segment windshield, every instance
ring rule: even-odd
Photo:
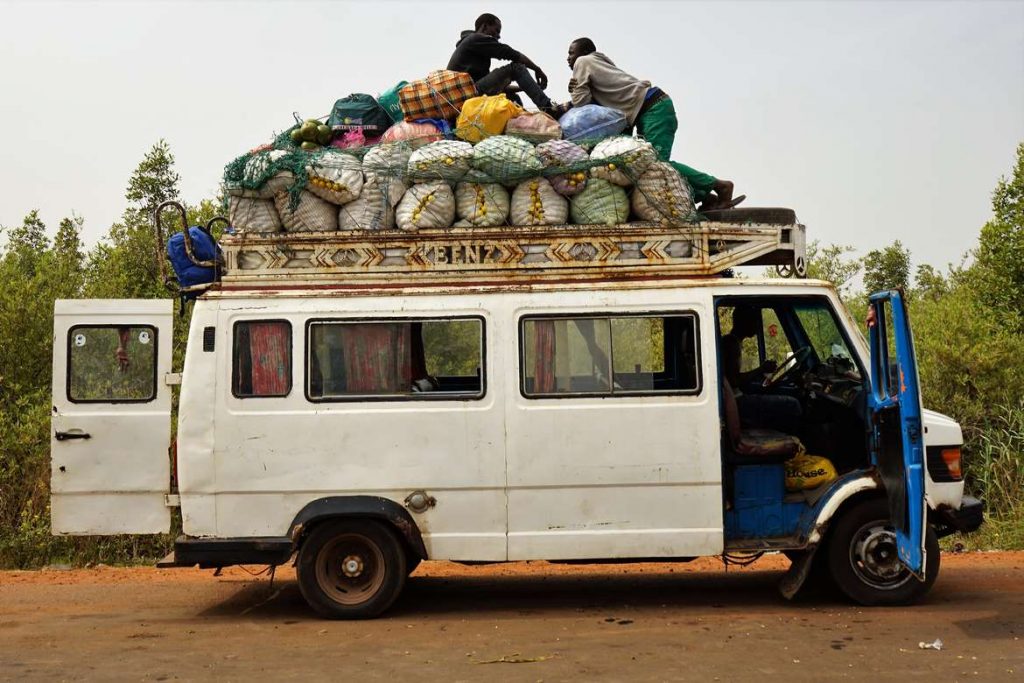
[[[859,379],[860,376],[851,351],[827,303],[815,303],[797,303],[793,309],[816,356],[820,362],[831,366],[834,370]]]

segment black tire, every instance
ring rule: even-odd
[[[762,207],[737,208],[705,211],[700,213],[708,220],[719,222],[742,223],[782,225],[793,225],[797,223],[795,211],[787,208]]]
[[[297,566],[298,583],[302,594],[309,605],[320,615],[332,619],[362,619],[376,617],[390,607],[400,594],[405,584],[407,560],[403,545],[390,528],[378,522],[364,519],[340,519],[322,523],[314,528],[300,550]]]
[[[406,571],[407,575],[411,575],[418,567],[423,559],[411,553],[407,552],[406,559]]]
[[[829,566],[835,586],[851,600],[867,606],[905,605],[914,603],[928,592],[938,576],[940,561],[940,551],[937,537],[931,527],[927,528],[925,580],[921,582],[903,566],[896,557],[895,541],[889,522],[888,501],[883,498],[874,498],[858,503],[841,513],[833,528],[827,549]]]

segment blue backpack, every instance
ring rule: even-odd
[[[194,263],[187,253],[184,232],[177,232],[170,237],[167,244],[167,255],[171,263],[184,297],[195,298],[199,291],[186,291],[193,287],[214,282],[219,279],[219,268],[215,266],[205,266]],[[193,249],[193,256],[196,261],[218,262],[220,255],[220,249],[211,234],[201,226],[193,226],[188,229]]]

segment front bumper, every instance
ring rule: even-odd
[[[971,496],[963,496],[959,510],[948,507],[943,507],[934,512],[938,522],[936,530],[939,537],[946,536],[956,532],[968,533],[977,530],[983,522],[984,504],[979,500]]]

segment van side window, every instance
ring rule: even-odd
[[[291,340],[291,324],[286,321],[238,321],[234,326],[232,377],[232,394],[239,398],[283,397],[290,393],[292,383]]]
[[[521,322],[521,380],[523,394],[528,397],[571,395],[597,395],[694,394],[700,391],[699,362],[696,317],[693,313],[651,316],[540,318],[524,318]]]
[[[483,394],[483,320],[470,319],[351,321],[311,321],[308,327],[307,370],[307,396],[314,401],[411,398],[427,399],[480,398]]]
[[[75,326],[70,329],[68,339],[68,367],[67,384],[68,400],[78,403],[148,402],[156,396],[157,330],[151,326],[108,326]]]

